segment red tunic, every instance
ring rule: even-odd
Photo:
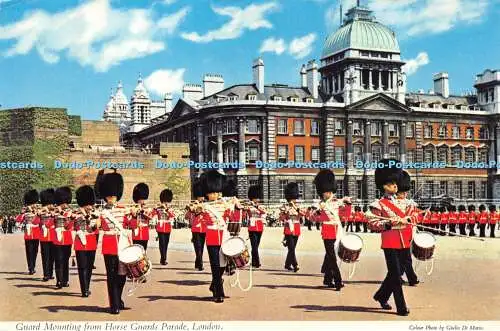
[[[206,226],[206,246],[221,246],[223,241],[223,235],[226,228],[226,223],[232,221],[237,221],[237,220],[230,208],[223,202],[217,203],[209,202],[211,203],[204,203],[204,211],[200,215],[202,221]]]
[[[149,218],[139,215],[134,216],[131,214],[125,216],[123,223],[123,228],[132,230],[132,240],[149,240]]]
[[[300,220],[302,216],[305,216],[305,213],[303,211],[299,210],[297,215],[291,215],[286,211],[281,211],[279,219],[283,222],[284,226],[284,233],[285,235],[289,235],[300,236],[301,232],[301,227]],[[288,203],[283,208],[286,210],[293,208],[291,207],[290,207]]]
[[[41,215],[40,218],[40,241],[43,242],[51,242],[54,240],[55,236],[55,232],[54,219],[52,215]]]
[[[467,223],[468,215],[469,214],[465,211],[460,211],[458,215],[458,222],[459,224],[463,224]]]
[[[443,224],[448,224],[449,222],[449,213],[447,212],[443,212],[442,214],[441,212],[440,219],[440,223]]]
[[[104,231],[102,243],[102,255],[118,255],[118,243],[120,236],[120,231],[116,228],[114,224],[107,219],[103,214],[101,217],[101,229]],[[116,223],[121,223],[124,221],[124,217],[126,209],[122,206],[118,205],[110,209],[105,209],[105,211],[109,211],[111,215]],[[128,243],[131,244],[131,242]]]
[[[389,230],[385,230],[384,225],[385,222],[380,221],[370,222],[376,228],[382,230],[381,237],[382,240],[381,249],[406,249],[410,247],[412,236],[412,225],[408,224],[400,229],[396,228],[393,228]],[[403,211],[396,206],[393,199],[389,197],[384,197],[379,200],[380,209],[373,208],[372,213],[378,216],[389,218],[400,217],[402,218],[406,216],[405,211]]]
[[[476,212],[474,211],[468,213],[467,222],[469,224],[475,224],[477,217],[478,216]]]
[[[364,214],[360,211],[356,211],[354,214],[354,222],[357,223],[363,223],[364,221]]]
[[[439,224],[440,218],[440,214],[437,212],[432,212],[431,215],[430,220],[430,224]]]
[[[55,215],[54,222],[57,227],[58,220],[63,222],[62,232],[60,238],[58,238],[57,233],[58,231],[56,227],[55,232],[54,241],[53,239],[54,245],[61,246],[65,246],[72,245],[73,243],[72,231],[74,226],[73,221],[71,218],[71,209],[65,209],[60,213]]]
[[[188,211],[185,216],[185,218],[190,220],[191,228],[191,232],[194,233],[205,233],[206,231],[206,225],[204,221],[203,223],[203,215],[194,213],[195,212]]]
[[[16,217],[16,222],[19,223],[26,223],[26,228],[24,232],[24,240],[39,240],[40,236],[40,228],[39,226],[40,222],[40,218],[36,215],[32,213],[26,213],[26,212],[21,214]]]
[[[457,224],[458,222],[458,213],[456,212],[449,212],[449,216],[448,219],[450,224]]]
[[[172,227],[172,223],[175,219],[175,215],[172,209],[168,208],[167,209],[161,208],[155,208],[153,211],[153,217],[157,217],[158,221],[156,225],[156,231],[159,233],[171,233]]]
[[[248,231],[253,232],[263,232],[264,225],[266,217],[266,213],[263,209],[259,209],[253,206],[246,212],[246,216],[249,221],[248,227]]]
[[[489,224],[496,224],[498,221],[499,217],[500,213],[499,215],[497,212],[490,212],[489,215]]]
[[[488,222],[488,212],[484,211],[482,211],[478,216],[478,220],[480,224],[487,224]]]
[[[74,247],[75,251],[93,251],[97,250],[97,239],[96,234],[98,233],[98,229],[90,227],[87,223],[83,215],[79,215],[74,218],[74,229],[76,232],[74,243]],[[85,245],[82,241],[82,238],[79,236],[85,237]]]

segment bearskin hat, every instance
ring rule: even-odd
[[[254,185],[256,186],[253,186],[249,187],[248,192],[248,199],[252,200],[253,199],[258,199],[262,196],[261,193],[262,193],[261,190],[260,186]]]
[[[440,212],[444,213],[444,212],[448,211],[447,210],[445,206],[441,206],[440,208]],[[399,189],[399,186],[398,187]]]
[[[471,212],[471,211],[475,211],[475,206],[473,205],[469,205],[468,207],[468,211]]]
[[[201,175],[200,180],[202,188],[203,195],[205,196],[210,193],[218,193],[222,192],[225,187],[226,180],[226,176],[220,173],[216,170],[211,170],[206,172]]]
[[[112,196],[116,196],[118,201],[121,199],[123,193],[124,185],[123,177],[119,173],[113,172],[115,173],[108,173],[103,175],[102,179],[99,183],[99,190],[100,198],[104,198]]]
[[[466,211],[466,207],[463,205],[459,205],[458,207],[458,211]]]
[[[38,190],[33,189],[26,192],[25,191],[24,198],[24,203],[25,205],[29,205],[36,204],[39,200],[39,195],[37,191]]]
[[[77,202],[80,207],[82,207],[90,205],[94,205],[95,203],[96,198],[95,193],[92,187],[87,185],[84,185],[77,189],[76,194],[75,192]]]
[[[40,201],[43,207],[44,206],[55,204],[55,190],[52,188],[48,188],[50,189],[46,189],[40,192]]]
[[[378,162],[378,165],[382,164],[384,167],[377,167],[375,171],[375,179],[376,187],[381,191],[383,191],[383,185],[390,183],[397,183],[399,175],[402,170],[394,166],[396,165],[389,166],[389,162],[393,161],[395,163],[399,163],[399,161],[394,159],[384,159]]]
[[[202,196],[204,196],[201,184],[198,178],[193,184],[192,191],[194,198],[204,197]]]
[[[222,193],[223,197],[236,197],[237,195],[237,189],[236,185],[233,180],[227,180],[223,188]]]
[[[299,192],[299,188],[297,183],[293,182],[287,184],[284,191],[285,199],[287,200],[298,199],[300,195]]]
[[[70,204],[72,200],[72,193],[71,189],[67,186],[57,188],[55,192],[55,201],[56,205],[66,204]]]
[[[160,196],[160,202],[162,203],[166,203],[164,202],[170,203],[173,199],[173,192],[169,189],[165,189],[161,191]]]
[[[355,211],[357,212],[361,211],[361,207],[359,206],[355,206]]]
[[[316,188],[317,194],[321,196],[323,193],[328,192],[336,193],[336,186],[334,173],[330,170],[324,169],[319,172],[315,177],[313,182]]]
[[[496,211],[496,206],[494,205],[490,205],[489,207],[489,211],[492,212]]]
[[[136,185],[135,186],[133,190],[133,200],[136,204],[139,200],[147,200],[149,196],[149,188],[147,184],[144,183],[140,183]]]
[[[449,212],[455,212],[456,210],[456,206],[452,205],[450,205],[447,207]]]
[[[363,212],[367,212],[368,210],[368,206],[366,205],[364,206],[363,207]]]
[[[486,209],[485,205],[481,204],[479,207],[479,211],[485,211]]]
[[[407,171],[402,170],[399,174],[398,177],[397,184],[398,188],[398,192],[406,192],[410,191],[411,187],[411,178]]]

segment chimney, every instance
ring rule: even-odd
[[[201,85],[195,84],[185,84],[183,88],[183,98],[195,101],[201,100],[203,97],[203,90]]]
[[[224,80],[222,76],[223,75],[215,74],[205,74],[203,81],[203,96],[206,97],[217,93],[223,90],[224,88]]]
[[[434,90],[436,94],[440,94],[441,95],[445,98],[449,98],[449,84],[448,73],[444,72],[436,74],[435,74],[433,78],[434,82]]]
[[[302,65],[302,67],[300,71],[301,83],[301,87],[303,88],[307,88],[307,75],[306,66],[304,65]]]
[[[263,94],[264,92],[264,63],[262,59],[263,58],[259,58],[255,60],[252,67],[253,71],[253,82],[256,86],[259,93]]]
[[[167,114],[171,112],[172,110],[172,94],[170,93],[166,93],[164,97],[164,101],[165,113]]]
[[[319,84],[318,75],[318,67],[315,61],[316,60],[312,60],[308,62],[307,69],[307,87],[313,98],[318,98],[318,88]]]

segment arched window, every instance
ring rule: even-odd
[[[442,162],[447,163],[448,159],[448,147],[444,146],[442,146],[438,148],[437,153],[437,158],[438,162]]]

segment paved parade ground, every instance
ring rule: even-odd
[[[389,302],[394,308],[393,312],[381,310],[372,297],[387,272],[380,244],[380,234],[361,234],[365,245],[355,273],[351,280],[347,279],[347,265],[341,265],[346,286],[340,293],[323,286],[320,271],[324,250],[319,231],[304,228],[297,247],[299,267],[298,273],[284,270],[285,248],[281,245],[282,228],[266,228],[261,243],[261,268],[253,273],[253,287],[248,293],[230,286],[230,277],[224,276],[225,293],[230,297],[222,304],[213,303],[208,287],[211,279],[207,251],[204,256],[205,270],[201,272],[194,269],[194,255],[188,229],[174,230],[171,237],[167,266],[159,266],[159,254],[155,241],[151,241],[147,252],[154,265],[151,280],[137,289],[133,296],[123,296],[127,308],[118,315],[109,315],[104,262],[99,248],[89,298],[81,298],[76,267],[70,269],[70,287],[56,290],[55,281],[41,282],[42,272],[40,254],[37,258],[37,273],[33,277],[27,274],[23,236],[19,234],[0,236],[0,294],[0,321],[24,320],[121,320],[125,321],[138,320],[311,320],[475,320],[499,320],[500,313],[500,239],[488,239],[484,242],[462,238],[438,237],[434,270],[430,276],[426,275],[424,264],[419,265],[416,270],[422,282],[416,287],[404,286],[406,301],[411,312],[408,317],[397,317],[392,297]],[[245,271],[241,272],[242,286],[247,287],[249,273]],[[126,283],[125,292],[130,288],[130,283]],[[248,237],[245,228],[241,236]]]

